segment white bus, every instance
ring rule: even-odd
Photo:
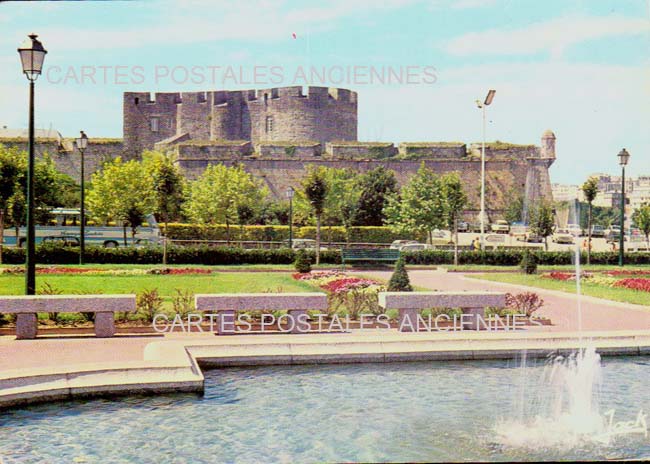
[[[80,210],[68,208],[53,208],[50,213],[56,218],[56,225],[50,226],[36,225],[35,230],[35,243],[38,244],[44,241],[55,241],[74,245],[79,242],[80,232]],[[112,226],[85,226],[85,245],[96,245],[111,248],[124,246],[124,227]],[[161,240],[160,230],[154,216],[149,214],[146,218],[147,226],[138,227],[134,239],[131,235],[131,230],[127,227],[126,244],[131,245],[160,244]],[[20,227],[16,236],[16,228],[5,228],[3,245],[23,247],[26,238],[26,227]]]

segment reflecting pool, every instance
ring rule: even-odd
[[[544,433],[524,426],[503,426],[507,424],[534,424],[557,386],[547,384],[548,362],[531,360],[523,370],[519,359],[508,362],[407,363],[241,368],[206,371],[206,396],[182,395],[80,401],[32,406],[0,413],[0,460],[7,464],[20,462],[153,463],[392,461],[485,461],[649,458],[650,440],[641,433],[613,435],[607,440],[587,438],[558,443],[540,435],[539,443],[524,434]],[[641,411],[650,412],[650,357],[605,358],[599,367],[599,381],[593,398],[600,416],[608,411],[609,422],[633,422]]]

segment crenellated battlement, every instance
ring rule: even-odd
[[[124,97],[124,137],[127,148],[135,155],[145,149],[152,149],[156,143],[169,138],[186,134],[189,139],[206,140],[292,141],[303,140],[316,140],[323,144],[334,140],[353,141],[357,139],[357,93],[347,89],[310,86],[311,87],[293,86],[261,89],[158,93],[154,95],[148,92],[125,92]]]

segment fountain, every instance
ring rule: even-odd
[[[601,359],[594,346],[587,342],[586,346],[566,356],[557,356],[548,360],[540,379],[535,379],[532,384],[528,384],[526,354],[522,355],[519,395],[512,410],[518,411],[517,419],[499,419],[495,427],[495,442],[507,448],[522,449],[554,449],[562,451],[597,444],[609,445],[619,436],[636,435],[648,436],[646,417],[642,410],[637,413],[636,420],[619,422],[615,421],[615,409],[600,413]],[[583,346],[582,329],[581,255],[579,240],[574,249],[576,284],[576,300],[578,315],[578,344]],[[574,223],[579,224],[579,206],[574,202],[570,207],[569,217]],[[528,390],[534,390],[536,394],[526,395]]]

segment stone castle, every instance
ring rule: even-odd
[[[187,178],[194,179],[210,164],[219,163],[227,165],[243,164],[246,170],[261,179],[275,197],[282,199],[287,186],[298,186],[309,165],[321,165],[364,172],[381,165],[396,172],[399,183],[405,183],[422,164],[441,174],[455,172],[461,176],[470,200],[468,215],[474,214],[478,207],[481,144],[456,142],[403,142],[397,146],[389,142],[357,142],[357,93],[346,89],[318,87],[285,87],[260,90],[168,93],[125,92],[123,99],[123,139],[90,138],[86,156],[86,171],[89,176],[105,161],[116,157],[137,158],[143,150],[155,149],[172,153]],[[539,146],[491,142],[486,145],[486,199],[489,219],[498,219],[515,193],[524,195],[531,201],[541,198],[552,199],[548,169],[555,160],[555,135],[550,131],[545,131]],[[51,136],[38,138],[37,152],[49,152],[62,171],[76,179],[79,175],[79,155],[73,150],[72,139]],[[0,128],[0,143],[25,146],[25,139],[13,133],[11,137]]]

